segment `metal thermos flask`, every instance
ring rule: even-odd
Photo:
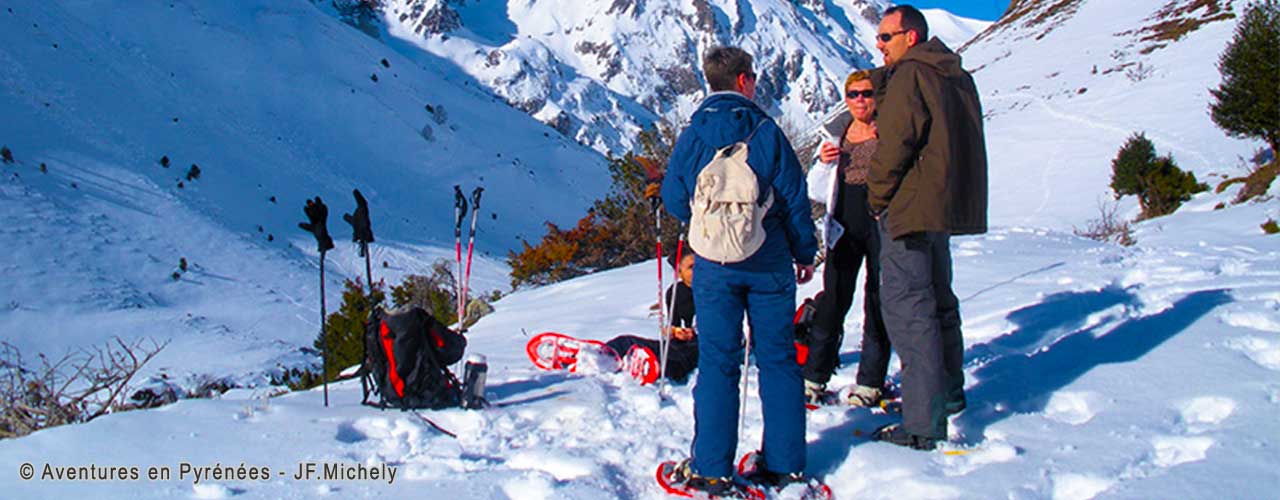
[[[464,368],[463,395],[462,404],[464,408],[473,409],[484,407],[487,403],[485,399],[485,389],[487,374],[487,364],[485,356],[478,354],[471,354],[466,360]]]

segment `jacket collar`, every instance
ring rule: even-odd
[[[744,95],[735,91],[714,91],[707,95],[699,106],[699,110],[714,111],[723,108],[729,109],[745,107],[753,108],[759,110],[758,106]]]

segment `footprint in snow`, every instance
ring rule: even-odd
[[[1280,314],[1266,311],[1228,311],[1219,315],[1220,320],[1231,326],[1254,329],[1267,332],[1280,333]]]
[[[1242,352],[1247,357],[1258,365],[1271,370],[1280,371],[1280,339],[1265,338],[1256,336],[1245,336],[1229,340],[1224,344],[1229,348]]]
[[[1229,398],[1217,396],[1202,396],[1181,403],[1178,408],[1180,413],[1180,423],[1187,432],[1193,434],[1200,434],[1217,428],[1222,422],[1233,414],[1237,405],[1235,401]]]
[[[1006,442],[1000,440],[989,438],[978,446],[973,448],[944,449],[939,457],[934,460],[940,464],[943,473],[948,476],[959,476],[968,474],[985,466],[992,464],[1009,462],[1015,460],[1022,451]]]
[[[198,499],[222,499],[243,493],[246,490],[235,488],[230,488],[225,485],[214,483],[193,484],[192,489],[191,497]]]
[[[1207,452],[1215,443],[1213,439],[1206,437],[1159,436],[1152,440],[1153,450],[1150,460],[1156,467],[1168,468],[1187,463],[1200,461],[1206,458]]]
[[[1056,500],[1089,500],[1110,489],[1116,483],[1114,479],[1090,475],[1070,473],[1055,474],[1051,479],[1052,485],[1051,499]]]
[[[1216,443],[1212,438],[1200,436],[1164,436],[1155,436],[1151,442],[1152,449],[1142,457],[1131,464],[1119,475],[1119,479],[1126,480],[1145,478],[1160,474],[1164,470],[1188,463],[1197,462],[1205,459],[1208,451]]]
[[[600,475],[598,467],[589,460],[564,453],[534,450],[526,450],[515,454],[507,462],[507,466],[513,469],[543,472],[553,477],[558,481],[565,481]]]
[[[1098,412],[1098,408],[1101,404],[1102,399],[1097,393],[1089,392],[1056,391],[1050,398],[1043,412],[1046,418],[1071,425],[1079,425],[1089,422]]]
[[[541,473],[531,471],[519,477],[506,481],[502,486],[503,491],[511,500],[544,500],[553,497],[555,487],[551,479]]]

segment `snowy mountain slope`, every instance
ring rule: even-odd
[[[872,67],[880,61],[874,38],[881,13],[890,3],[880,0],[859,0],[784,2],[765,0],[742,2],[712,1],[573,1],[507,2],[492,0],[392,0],[383,5],[390,32],[433,53],[452,60],[501,97],[577,141],[616,155],[632,149],[637,131],[659,119],[676,124],[683,123],[705,93],[700,70],[701,55],[712,45],[739,45],[754,54],[760,79],[759,101],[800,133],[840,102],[839,86],[851,69]],[[936,35],[956,48],[991,24],[957,17],[940,9],[925,10]]]
[[[859,438],[892,417],[852,409],[824,408],[808,414],[809,471],[823,476],[839,498],[1255,498],[1268,496],[1278,478],[1276,405],[1280,405],[1280,291],[1280,243],[1255,231],[1220,232],[1230,221],[1274,214],[1274,208],[1255,204],[1214,211],[1207,208],[1232,193],[1193,201],[1191,210],[1139,228],[1140,247],[1122,248],[1034,227],[1009,227],[955,241],[956,285],[964,305],[969,410],[954,418],[954,437],[946,452],[920,453]],[[573,375],[535,371],[522,352],[527,335],[549,329],[602,340],[620,333],[651,334],[657,327],[647,311],[655,293],[653,261],[508,296],[470,331],[470,350],[489,356],[489,398],[502,405],[482,411],[449,410],[420,412],[458,438],[447,437],[413,414],[359,407],[360,388],[354,381],[331,386],[333,407],[322,408],[319,389],[265,400],[262,393],[235,390],[215,400],[188,400],[154,411],[132,412],[0,443],[0,468],[86,465],[88,455],[98,464],[171,467],[173,476],[166,480],[54,482],[18,481],[12,473],[0,480],[18,498],[93,493],[104,498],[235,497],[248,498],[374,497],[433,496],[527,499],[666,498],[651,479],[657,461],[686,455],[692,434],[690,385],[673,385],[669,404],[623,375]],[[293,479],[301,462],[397,469],[395,480]],[[178,477],[179,464],[270,467],[271,480]],[[753,377],[741,452],[758,443],[762,420]],[[857,343],[848,342],[834,385],[852,383]],[[856,313],[845,324],[849,332],[861,328]],[[158,447],[121,446],[158,440]],[[803,296],[818,290],[812,283],[800,288]],[[1205,242],[1182,234],[1214,236]]]
[[[985,30],[993,24],[992,22],[972,19],[957,16],[943,9],[920,9],[926,18],[929,27],[930,37],[937,37],[954,50],[963,46],[977,35]],[[876,64],[882,63],[878,51]],[[874,48],[874,43],[870,46]]]
[[[1008,14],[963,50],[964,66],[973,70],[983,99],[991,175],[991,214],[993,224],[1034,224],[1068,230],[1098,216],[1098,202],[1109,200],[1110,162],[1129,135],[1144,131],[1161,154],[1171,154],[1180,167],[1212,185],[1222,179],[1211,174],[1241,176],[1241,157],[1250,158],[1260,142],[1231,139],[1214,126],[1208,115],[1209,91],[1221,81],[1215,64],[1231,35],[1235,21],[1227,16],[1241,14],[1245,2],[1168,2],[1152,0],[1117,3],[1097,0],[1054,2],[1030,0],[1015,3]],[[1152,28],[1169,19],[1204,23],[1176,40],[1143,40],[1162,33]],[[1137,215],[1136,201],[1125,200],[1126,215]]]
[[[4,263],[5,290],[0,291],[0,339],[54,355],[110,337],[174,339],[155,367],[220,376],[271,369],[275,358],[296,359],[318,330],[319,309],[314,241],[297,227],[305,198],[320,195],[330,204],[329,227],[340,247],[329,255],[329,306],[336,309],[343,278],[364,276],[364,264],[347,241],[351,229],[339,216],[354,209],[351,188],[360,188],[370,201],[376,242],[373,255],[378,277],[397,283],[403,274],[427,271],[434,258],[452,257],[452,185],[487,186],[482,213],[475,290],[506,289],[505,269],[483,256],[516,246],[519,235],[540,235],[542,221],[574,221],[609,182],[602,159],[479,89],[448,63],[422,68],[305,2],[127,2],[80,1],[9,4],[0,12],[1,143],[12,150],[18,163],[3,166],[2,212],[11,223],[2,228],[10,257]],[[192,267],[176,281],[171,277],[184,257]],[[198,179],[185,178],[193,163],[200,167]]]
[[[678,124],[687,118],[704,92],[699,68],[702,54],[712,45],[729,44],[741,46],[754,54],[759,78],[759,102],[802,131],[839,101],[839,83],[853,67],[869,67],[876,57],[872,40],[883,0],[855,0],[836,2],[782,2],[774,0],[680,2],[669,0],[622,1],[551,1],[529,2],[427,0],[391,0],[383,8],[392,33],[455,62],[497,94],[578,141],[617,154],[631,150],[636,131],[659,118]]]

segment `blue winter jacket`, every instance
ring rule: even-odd
[[[741,94],[734,92],[714,92],[707,97],[692,116],[689,125],[678,138],[669,160],[661,191],[666,210],[679,220],[689,224],[691,217],[691,203],[698,175],[718,150],[746,138],[760,125],[749,144],[748,163],[755,172],[763,199],[771,188],[774,194],[774,203],[762,221],[767,234],[763,246],[745,261],[726,265],[732,269],[775,272],[781,267],[789,267],[793,261],[803,265],[812,265],[818,248],[804,174],[792,147],[780,128],[756,105]]]

